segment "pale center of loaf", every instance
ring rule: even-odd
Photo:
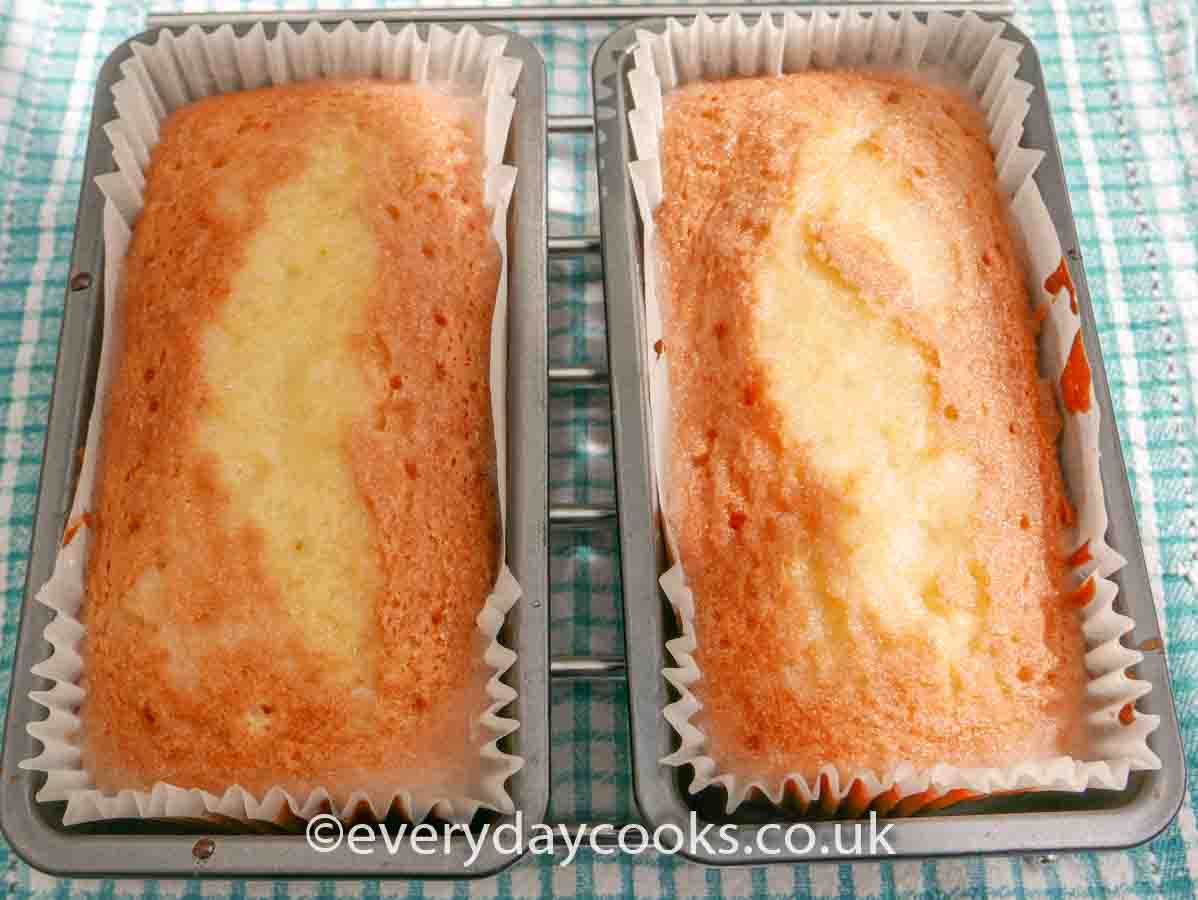
[[[953,437],[954,422],[940,402],[936,359],[889,312],[875,292],[894,291],[890,301],[912,302],[929,316],[950,315],[944,285],[955,283],[951,248],[942,227],[931,220],[901,171],[875,154],[867,136],[844,130],[811,140],[800,157],[790,201],[774,224],[775,239],[757,276],[760,301],[755,320],[756,339],[765,362],[768,388],[783,415],[787,439],[802,447],[807,473],[837,498],[834,508],[808,536],[810,540],[785,552],[782,565],[796,595],[810,612],[811,639],[805,646],[823,650],[802,663],[831,678],[840,668],[836,656],[857,637],[869,634],[883,652],[896,641],[930,641],[943,665],[937,679],[947,688],[958,680],[957,666],[982,633],[990,603],[987,574],[976,558],[973,517],[980,503],[977,465]]]
[[[220,480],[229,495],[226,526],[235,529],[249,525],[264,536],[262,562],[284,606],[312,651],[326,656],[329,675],[365,686],[371,682],[367,639],[381,577],[372,547],[369,516],[358,491],[346,446],[350,426],[371,413],[372,401],[352,344],[354,335],[363,333],[378,266],[376,240],[361,208],[367,181],[350,141],[327,132],[312,142],[306,168],[267,195],[263,220],[245,248],[244,265],[233,275],[229,297],[203,336],[203,375],[213,398],[199,416],[199,445],[216,456]]]

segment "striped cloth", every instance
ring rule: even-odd
[[[1195,612],[1198,536],[1194,491],[1195,393],[1198,376],[1198,80],[1195,40],[1198,6],[1162,0],[1031,0],[1022,4],[1018,21],[1035,38],[1046,74],[1156,596],[1164,610],[1171,667],[1192,772],[1198,770],[1198,623]],[[0,577],[6,602],[0,613],[0,697],[6,694],[23,585],[93,85],[100,62],[120,41],[144,27],[145,8],[135,0],[8,0],[0,3],[0,515]],[[1131,852],[1064,856],[1054,861],[1019,858],[707,870],[674,858],[581,855],[566,869],[545,858],[526,860],[498,877],[472,882],[171,882],[58,880],[31,870],[0,842],[0,882],[13,897],[367,896],[522,897],[536,895],[615,896],[967,896],[1022,897],[1194,895],[1198,877],[1198,837],[1193,800],[1188,794],[1180,818],[1157,841]],[[553,690],[553,820],[564,822],[620,821],[636,814],[630,784],[626,697],[622,684],[561,684]],[[619,654],[623,645],[615,538],[608,530],[555,534],[552,547],[553,654]],[[611,427],[606,393],[556,388],[552,391],[551,500],[557,502],[612,502]],[[558,365],[605,364],[600,271],[596,260],[552,263],[550,357]],[[589,60],[608,29],[570,26],[521,29],[537,42],[550,67],[551,113],[589,112]],[[597,229],[592,150],[585,137],[554,138],[550,169],[551,229],[563,234]],[[261,0],[217,0],[213,8],[269,6]]]

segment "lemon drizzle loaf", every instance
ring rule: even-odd
[[[884,774],[897,765],[999,766],[1084,751],[1082,633],[1065,585],[1064,532],[1071,514],[1056,456],[1057,416],[1036,375],[1035,323],[999,196],[984,118],[952,89],[896,75],[835,71],[689,85],[668,95],[662,144],[663,200],[657,211],[664,333],[672,407],[665,504],[696,607],[699,725],[719,769],[771,781],[793,772],[812,780],[822,766]]]
[[[411,85],[350,81],[309,83],[212,97],[184,108],[168,118],[148,172],[145,202],[126,261],[121,310],[122,344],[104,426],[85,603],[83,759],[101,791],[147,787],[158,781],[220,793],[235,783],[256,794],[278,785],[299,796],[321,785],[343,802],[353,791],[469,795],[477,783],[486,679],[476,621],[500,564],[494,445],[488,384],[491,324],[501,266],[484,204],[479,104]]]

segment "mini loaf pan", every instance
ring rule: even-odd
[[[693,812],[701,823],[734,824],[742,847],[754,844],[774,862],[813,861],[788,851],[779,828],[758,832],[762,825],[786,821],[775,807],[747,802],[731,815],[724,814],[723,793],[712,788],[693,796],[686,791],[691,772],[658,762],[676,748],[677,735],[663,717],[664,706],[678,698],[661,673],[670,662],[665,643],[681,633],[657,579],[668,567],[651,461],[648,386],[645,356],[641,228],[628,172],[632,144],[627,115],[633,105],[628,77],[637,30],[662,33],[665,19],[638,23],[613,33],[598,49],[593,68],[609,358],[611,376],[624,606],[635,798],[648,825],[687,825]],[[1152,691],[1140,701],[1140,711],[1162,717],[1149,746],[1163,760],[1160,771],[1134,772],[1125,791],[1043,792],[962,804],[935,814],[903,819],[888,834],[896,858],[983,853],[1036,853],[1129,847],[1150,840],[1166,827],[1178,811],[1186,782],[1181,743],[1155,610],[1084,273],[1057,142],[1047,105],[1043,71],[1030,39],[1007,21],[1002,36],[1023,46],[1017,76],[1034,86],[1023,144],[1047,153],[1035,176],[1072,266],[1083,327],[1085,350],[1092,363],[1094,392],[1101,409],[1101,473],[1110,520],[1107,542],[1129,561],[1113,578],[1120,589],[1115,607],[1137,623],[1123,643],[1144,650],[1137,676],[1152,683]],[[814,860],[857,859],[839,851],[830,822],[812,822],[819,850]],[[684,847],[683,855],[710,865],[761,863],[760,855],[732,857]],[[758,16],[744,16],[750,27]]]
[[[17,763],[38,753],[38,744],[25,730],[29,722],[44,717],[45,710],[31,702],[28,692],[49,687],[29,669],[48,654],[43,632],[52,617],[49,609],[33,599],[52,571],[74,492],[77,454],[84,444],[95,387],[102,326],[103,278],[102,200],[94,177],[114,170],[111,144],[101,128],[116,116],[111,90],[135,42],[152,43],[160,29],[151,29],[119,45],[106,60],[99,73],[91,119],[30,558],[6,721],[0,817],[9,844],[32,866],[54,874],[76,876],[352,877],[469,878],[490,875],[517,861],[518,855],[501,853],[489,841],[473,862],[467,837],[455,833],[449,854],[418,855],[408,845],[392,856],[377,843],[369,856],[352,853],[344,842],[333,852],[314,852],[302,834],[223,832],[206,823],[118,820],[65,828],[61,822],[65,803],[38,803],[34,797],[45,775],[19,769]],[[548,805],[548,630],[547,420],[546,79],[544,61],[532,42],[506,30],[478,23],[482,35],[504,34],[508,40],[505,53],[523,61],[505,159],[519,171],[509,210],[508,434],[508,561],[524,593],[505,621],[500,639],[519,656],[504,678],[519,693],[509,714],[521,721],[507,745],[526,762],[507,784],[526,827],[544,819]],[[515,817],[481,813],[475,823],[513,821]],[[329,28],[354,18],[348,16],[318,19]],[[252,27],[241,18],[234,26],[238,35]],[[265,22],[267,37],[273,36],[278,25]],[[406,23],[393,21],[388,27],[397,31]]]

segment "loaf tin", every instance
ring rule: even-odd
[[[746,803],[730,816],[723,812],[723,793],[713,788],[692,797],[686,788],[690,773],[658,762],[675,749],[677,735],[663,717],[663,708],[677,697],[661,673],[670,661],[665,644],[681,632],[657,580],[668,566],[651,462],[648,387],[645,354],[641,227],[628,174],[632,146],[627,117],[632,104],[628,74],[638,29],[662,33],[666,20],[658,19],[617,30],[600,47],[592,68],[596,131],[616,473],[635,797],[649,827],[671,824],[686,829],[692,822],[735,825],[739,846],[752,848],[738,857],[710,852],[697,843],[681,851],[698,862],[715,865],[760,863],[767,853],[770,863],[862,858],[839,849],[832,823],[812,821],[817,855],[799,855],[785,847],[783,830],[761,826],[791,821],[769,804]],[[1041,792],[962,804],[941,812],[900,820],[888,833],[894,858],[986,853],[1038,853],[1128,847],[1147,841],[1163,830],[1178,812],[1185,786],[1183,755],[1159,629],[1088,292],[1040,63],[1029,38],[1005,20],[1003,37],[1022,45],[1017,76],[1033,86],[1023,145],[1047,153],[1034,176],[1071,262],[1095,394],[1101,409],[1101,471],[1110,521],[1107,542],[1129,561],[1113,578],[1119,590],[1116,608],[1136,621],[1124,643],[1145,653],[1136,675],[1152,683],[1152,691],[1138,703],[1142,712],[1162,717],[1148,744],[1163,762],[1160,771],[1134,772],[1125,791]],[[744,16],[751,27],[758,15]]]
[[[116,116],[111,89],[135,42],[152,43],[159,30],[151,29],[119,45],[99,72],[90,127],[29,567],[9,701],[0,798],[0,816],[7,839],[19,855],[36,868],[59,875],[340,877],[478,877],[496,872],[519,858],[488,843],[473,861],[465,835],[454,834],[449,854],[417,855],[409,845],[392,855],[378,845],[370,855],[352,853],[344,841],[334,852],[314,852],[302,834],[214,832],[212,825],[139,820],[107,821],[65,828],[61,823],[64,803],[38,803],[34,797],[44,775],[19,769],[18,761],[37,755],[39,743],[27,734],[26,725],[46,714],[27,695],[49,685],[29,671],[49,653],[42,635],[52,613],[33,598],[52,570],[74,492],[77,452],[85,442],[100,349],[103,297],[102,199],[94,177],[114,169],[111,145],[101,128]],[[504,53],[523,62],[504,162],[517,167],[517,180],[509,209],[508,436],[508,562],[524,593],[507,617],[500,639],[519,656],[504,678],[519,693],[509,712],[521,725],[506,741],[510,751],[524,757],[524,766],[509,782],[509,791],[526,828],[544,819],[549,802],[548,689],[547,331],[545,168],[546,164],[546,83],[544,62],[534,45],[521,36],[481,22],[476,26],[483,35],[503,34],[509,39]],[[481,813],[474,821],[498,825],[515,817]],[[311,16],[329,26],[355,17]],[[252,25],[240,18],[233,26],[239,35]],[[278,23],[265,22],[267,36],[273,36]]]

